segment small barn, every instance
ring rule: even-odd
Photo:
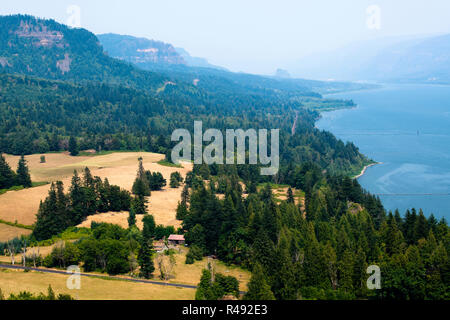
[[[185,240],[184,235],[177,235],[173,234],[169,236],[168,241],[170,245],[183,245],[185,244]]]

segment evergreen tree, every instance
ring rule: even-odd
[[[151,215],[146,214],[143,218],[143,228],[142,235],[144,240],[149,241],[155,236],[155,232],[156,224],[153,216]]]
[[[15,174],[11,169],[9,165],[6,161],[3,155],[3,154],[0,153],[0,189],[7,189],[13,186],[15,182]]]
[[[58,219],[58,207],[57,198],[56,187],[54,183],[52,183],[49,192],[48,196],[43,203],[42,200],[37,214],[37,221],[35,227],[33,231],[33,235],[38,241],[48,239],[62,231],[63,231],[63,226],[60,225],[60,219]]]
[[[204,269],[202,272],[202,276],[199,284],[196,291],[195,300],[214,300],[214,294],[212,290],[212,281],[211,272],[208,270]]]
[[[138,161],[139,161],[137,173],[132,189],[133,194],[134,194],[141,197],[149,196],[151,195],[149,182],[147,176],[146,172],[143,165],[143,159],[139,157]]]
[[[140,266],[140,270],[141,276],[147,279],[149,279],[152,275],[155,270],[153,259],[153,252],[154,254],[152,242],[150,239],[149,241],[144,239],[141,243],[141,245],[138,254],[138,261]]]
[[[261,266],[259,263],[256,263],[253,269],[252,275],[249,283],[248,284],[248,290],[244,297],[244,300],[259,300],[263,301],[268,300],[275,300],[275,297],[272,292],[270,287],[267,282]]]
[[[173,188],[178,188],[181,184],[183,180],[183,179],[180,173],[178,172],[173,172],[170,177],[170,187]]]
[[[140,196],[137,196],[133,198],[131,202],[131,208],[137,216],[138,215],[145,215],[147,212],[147,201],[144,197]]]
[[[71,156],[77,156],[79,153],[78,144],[75,137],[73,136],[71,136],[69,140],[69,151]]]
[[[16,181],[16,185],[21,185],[25,188],[29,188],[32,187],[32,184],[29,172],[26,161],[23,155],[22,155],[19,161],[17,170]]]
[[[188,213],[188,210],[185,204],[181,202],[179,202],[177,207],[176,214],[176,219],[179,220],[184,220]]]
[[[341,260],[340,260],[338,269],[339,271],[339,288],[349,293],[353,292],[353,283],[354,273],[353,275],[354,268],[354,264],[355,264],[352,252],[350,250],[346,250]]]
[[[133,208],[131,208],[129,212],[128,223],[130,229],[132,226],[136,226],[136,215]]]
[[[185,205],[187,207],[188,204],[190,200],[189,189],[188,185],[186,184],[183,189],[182,191],[181,198],[181,203]]]
[[[428,234],[429,233],[427,220],[422,210],[420,210],[417,218],[416,223],[414,227],[414,233],[416,241],[423,238],[426,238]]]
[[[289,186],[287,193],[287,202],[289,203],[293,203],[291,204],[295,203],[293,192],[291,188]]]
[[[146,174],[146,179],[148,182],[149,187],[151,191],[158,191],[165,187],[167,183],[163,176],[160,172],[156,172],[152,173],[149,171],[147,171]]]
[[[84,213],[84,193],[80,178],[76,169],[72,178],[71,186],[69,192],[71,216],[72,223],[75,225],[80,224],[83,220],[85,216]]]

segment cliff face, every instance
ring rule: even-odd
[[[172,45],[157,41],[141,38],[137,38],[130,36],[125,36],[113,34],[105,34],[101,35],[98,35],[98,37],[104,47],[105,51],[111,56],[134,64],[152,63],[159,64],[166,64],[185,65],[186,61],[178,53]]]

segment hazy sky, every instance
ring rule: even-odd
[[[187,49],[192,55],[208,58],[211,63],[224,66],[234,71],[271,74],[279,67],[284,67],[306,55],[316,52],[331,50],[354,41],[390,36],[441,33],[450,31],[450,0],[444,0],[254,0],[167,0],[163,1],[145,0],[23,0],[3,1],[0,7],[0,14],[26,13],[67,23],[71,15],[67,10],[70,5],[77,5],[80,9],[81,26],[97,34],[110,32],[145,37],[163,41]]]

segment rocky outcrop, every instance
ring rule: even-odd
[[[70,72],[70,65],[72,61],[72,60],[69,56],[69,54],[65,54],[65,58],[62,60],[58,60],[56,65],[58,69],[60,69],[62,73],[63,74],[67,72]]]

